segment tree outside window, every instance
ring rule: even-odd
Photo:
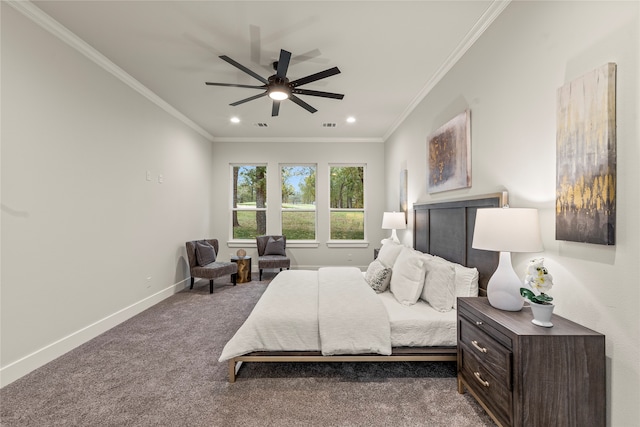
[[[364,166],[330,166],[330,236],[331,240],[364,240]]]
[[[232,165],[233,177],[232,181],[233,189],[233,202],[232,213],[233,239],[255,239],[257,236],[266,234],[266,202],[267,198],[266,189],[266,179],[267,167],[262,165]]]
[[[282,197],[281,209],[282,217],[282,234],[286,236],[288,241],[295,240],[316,240],[316,165],[287,165],[281,167],[281,175]]]

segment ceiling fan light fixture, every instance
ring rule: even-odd
[[[290,94],[289,89],[283,86],[275,86],[271,88],[270,87],[268,95],[271,99],[279,101],[285,100],[289,98]]]

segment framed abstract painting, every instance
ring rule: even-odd
[[[430,135],[427,140],[428,147],[428,176],[427,189],[428,193],[433,193],[471,187],[470,127],[470,111],[466,109]]]
[[[556,177],[556,239],[560,240],[607,245],[615,245],[616,213],[616,64],[608,63],[562,86],[557,92]]]

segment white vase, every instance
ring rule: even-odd
[[[550,322],[553,312],[554,304],[541,304],[530,302],[531,309],[534,317],[532,321],[533,324],[544,327],[552,327],[553,325],[551,321]]]
[[[511,252],[500,252],[498,266],[488,282],[487,290],[487,294],[489,302],[492,306],[498,309],[508,311],[519,311],[522,309],[524,302],[519,290],[522,285],[522,282],[513,269],[511,261]]]

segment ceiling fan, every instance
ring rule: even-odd
[[[232,106],[236,106],[268,95],[273,100],[272,111],[272,116],[278,116],[281,101],[289,99],[298,105],[311,113],[316,113],[316,109],[295,95],[306,95],[337,99],[343,99],[344,95],[335,93],[303,89],[297,87],[341,73],[337,66],[293,81],[290,81],[286,76],[292,53],[281,49],[279,59],[272,64],[276,73],[266,79],[244,66],[225,55],[220,56],[220,58],[263,83],[263,86],[223,83],[204,82],[206,85],[247,88],[266,90],[262,93],[230,104]]]

